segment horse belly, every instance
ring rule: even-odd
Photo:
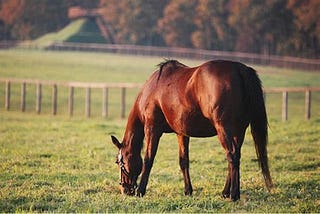
[[[212,124],[211,121],[204,117],[199,115],[195,115],[197,116],[192,116],[186,117],[184,121],[183,122],[182,127],[184,127],[185,135],[192,137],[209,137],[214,136],[217,134],[216,130]]]

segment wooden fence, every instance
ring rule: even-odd
[[[5,82],[5,109],[10,111],[11,89],[11,83],[21,84],[20,109],[23,113],[26,109],[26,84],[32,84],[36,86],[36,92],[35,96],[36,100],[35,110],[37,114],[41,114],[42,94],[42,87],[43,85],[52,87],[51,106],[52,104],[52,114],[55,115],[57,114],[58,92],[58,87],[67,87],[69,92],[68,95],[68,112],[69,116],[73,116],[74,108],[74,94],[75,88],[85,88],[85,100],[84,104],[85,108],[85,116],[90,118],[91,114],[91,89],[101,89],[103,94],[102,99],[102,116],[106,118],[108,115],[108,92],[110,88],[118,88],[121,90],[120,105],[120,117],[125,119],[126,113],[126,93],[127,89],[132,88],[140,88],[142,84],[130,83],[95,83],[73,82],[58,82],[46,81],[30,80],[8,79],[0,78],[0,82]]]
[[[300,92],[305,93],[305,119],[309,120],[311,117],[311,96],[312,92],[318,92],[320,91],[320,87],[297,87],[285,88],[280,87],[276,88],[268,88],[264,89],[264,92],[265,94],[270,93],[281,93],[282,95],[282,111],[281,109],[282,115],[282,121],[284,121],[288,120],[288,96],[289,92]],[[266,98],[266,94],[264,97]]]
[[[68,95],[68,113],[71,118],[73,116],[74,106],[74,92],[75,88],[85,88],[85,98],[84,102],[85,110],[85,116],[89,118],[91,115],[91,89],[102,89],[102,117],[107,118],[108,116],[108,92],[110,88],[117,88],[121,90],[120,101],[120,116],[122,119],[126,117],[126,93],[127,89],[133,88],[137,89],[141,87],[141,84],[133,83],[95,83],[73,82],[55,82],[49,81],[27,80],[0,78],[0,82],[5,83],[5,100],[4,104],[5,110],[10,111],[11,95],[11,84],[13,83],[21,85],[20,102],[20,109],[23,113],[26,109],[26,85],[31,84],[36,86],[35,96],[36,100],[35,110],[37,114],[41,114],[42,96],[42,86],[51,86],[52,88],[51,103],[52,115],[56,115],[58,106],[58,87],[67,87],[69,92]],[[265,98],[268,93],[282,93],[282,120],[285,121],[288,119],[288,93],[295,92],[300,92],[305,93],[305,119],[311,119],[311,96],[312,92],[320,92],[320,87],[296,87],[292,88],[264,88]]]

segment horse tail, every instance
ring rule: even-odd
[[[266,187],[270,190],[273,185],[272,180],[270,174],[268,163],[267,147],[268,137],[268,123],[261,82],[255,70],[249,66],[245,70],[247,71],[241,76],[245,77],[245,85],[247,97],[249,102],[248,109],[250,115],[250,119],[251,133],[253,137],[256,152],[257,156],[262,172],[265,181]]]

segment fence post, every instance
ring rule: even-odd
[[[22,112],[25,112],[26,104],[26,84],[24,81],[21,85],[21,102],[20,107]]]
[[[288,118],[288,93],[289,92],[285,91],[283,92],[282,93],[282,121],[286,121]]]
[[[42,91],[42,87],[41,83],[38,83],[36,87],[36,113],[39,114],[41,113],[41,107]]]
[[[121,119],[124,119],[125,117],[125,113],[126,101],[125,103],[126,97],[126,88],[124,87],[122,88],[121,89],[121,107],[120,105],[121,113]]]
[[[89,86],[87,89],[86,87],[86,91],[85,104],[85,114],[87,118],[89,118],[91,113],[91,108],[90,110],[91,104],[91,89]]]
[[[311,92],[310,90],[306,90],[305,95],[305,119],[309,120],[311,117]]]
[[[106,87],[104,87],[103,90],[102,106],[102,116],[105,118],[109,117],[108,116],[108,88]]]
[[[70,86],[69,89],[69,96],[68,100],[69,116],[71,117],[73,116],[73,112],[74,98],[74,87]]]
[[[53,85],[52,94],[52,114],[55,115],[57,114],[57,95],[58,91],[57,90],[57,85],[55,84]]]
[[[10,104],[11,88],[11,83],[8,79],[6,82],[5,93],[5,109],[8,110],[10,109]]]

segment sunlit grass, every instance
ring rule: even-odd
[[[151,73],[157,69],[157,65],[164,60],[164,57],[132,56],[120,54],[77,52],[60,51],[54,52],[55,51],[19,50],[0,50],[0,73],[1,77],[12,77],[24,79],[24,78],[44,80],[61,81],[103,82],[129,82],[144,83]],[[316,72],[306,72],[281,68],[250,65],[257,70],[262,80],[264,87],[281,87],[304,86],[318,86],[320,81],[320,75]],[[190,66],[196,66],[205,62],[202,60],[178,59],[183,63]]]
[[[48,80],[62,82],[74,81],[87,82],[125,82],[144,83],[155,69],[157,69],[156,65],[164,59],[160,57],[146,57],[99,53],[67,52],[34,51],[26,50],[10,50],[8,51],[0,51],[0,77],[9,78],[27,79]],[[257,66],[252,66],[259,72],[264,88],[272,87],[319,86],[320,78],[320,74],[309,72],[301,72],[277,68]],[[304,119],[304,93],[289,93],[289,119],[299,118]],[[266,103],[269,117],[277,119],[281,117],[281,94],[267,94]],[[109,117],[112,119],[120,116],[120,89],[109,89]],[[92,89],[92,117],[100,117],[102,114],[102,90],[98,89]],[[58,114],[68,115],[68,88],[64,87],[58,87]],[[85,89],[75,89],[75,105],[74,116],[84,116],[84,109]],[[51,102],[52,86],[43,86],[43,104],[42,113],[46,114],[51,112]],[[11,110],[15,111],[19,111],[20,107],[20,84],[12,84],[11,106]],[[35,86],[27,83],[27,97],[26,112],[35,112]],[[312,110],[311,115],[318,118],[320,114],[318,110],[320,103],[320,93],[316,92],[312,94]],[[127,114],[136,96],[138,89],[127,89],[127,96],[126,108]],[[185,59],[179,59],[184,63],[191,66],[200,65],[204,61]],[[5,85],[3,81],[0,85],[0,108],[4,106],[4,93]]]
[[[114,163],[117,150],[110,142],[110,133],[121,139],[125,128],[126,120],[120,120],[120,89],[109,89],[109,116],[106,120],[101,118],[102,93],[100,89],[92,89],[92,119],[85,119],[84,112],[85,89],[75,89],[74,115],[71,119],[68,115],[68,88],[58,88],[58,115],[51,116],[51,86],[43,86],[43,102],[41,115],[35,114],[35,86],[27,85],[26,112],[20,113],[20,84],[12,84],[11,105],[10,111],[4,111],[4,82],[0,84],[0,212],[319,212],[320,208],[320,163],[319,159],[320,149],[319,135],[320,131],[320,92],[312,93],[312,119],[308,121],[304,120],[304,93],[289,93],[289,121],[281,123],[281,94],[267,94],[266,102],[269,119],[269,153],[271,174],[276,185],[270,194],[266,189],[258,165],[252,139],[248,130],[242,151],[241,168],[241,201],[234,203],[220,197],[225,180],[227,168],[224,152],[217,138],[192,138],[190,145],[190,169],[194,190],[193,196],[187,198],[183,194],[183,181],[178,162],[178,145],[175,134],[165,134],[161,140],[145,198],[139,198],[119,195],[118,185],[119,181],[117,167]],[[130,82],[143,83],[163,59],[158,57],[139,57],[97,53],[27,51],[15,51],[0,51],[0,77],[63,81],[102,82]],[[265,87],[318,86],[320,75],[316,73],[292,71],[267,67],[256,67],[260,75]],[[137,93],[137,89],[129,89],[127,93],[127,114]],[[193,66],[203,62],[181,59],[185,64]]]
[[[266,189],[256,159],[252,138],[248,131],[242,151],[241,168],[241,201],[234,203],[224,199],[220,195],[224,184],[227,168],[224,152],[216,137],[210,138],[191,138],[190,151],[191,176],[194,188],[194,193],[192,197],[184,197],[183,192],[183,182],[178,163],[178,145],[174,134],[166,134],[161,140],[145,198],[140,198],[123,196],[119,194],[118,185],[118,170],[114,162],[117,151],[109,139],[109,134],[113,133],[121,139],[125,125],[125,120],[112,121],[97,119],[88,120],[82,119],[70,119],[60,116],[33,116],[29,114],[1,112],[0,117],[1,122],[0,131],[2,136],[0,140],[0,187],[1,193],[0,210],[4,212],[28,211],[79,212],[236,212],[318,212],[320,192],[318,184],[320,179],[319,172],[320,162],[318,158],[320,145],[319,136],[320,131],[319,120],[304,121],[303,127],[298,120],[285,123],[278,121],[270,121],[269,153],[271,173],[274,180],[275,187],[270,194]]]

